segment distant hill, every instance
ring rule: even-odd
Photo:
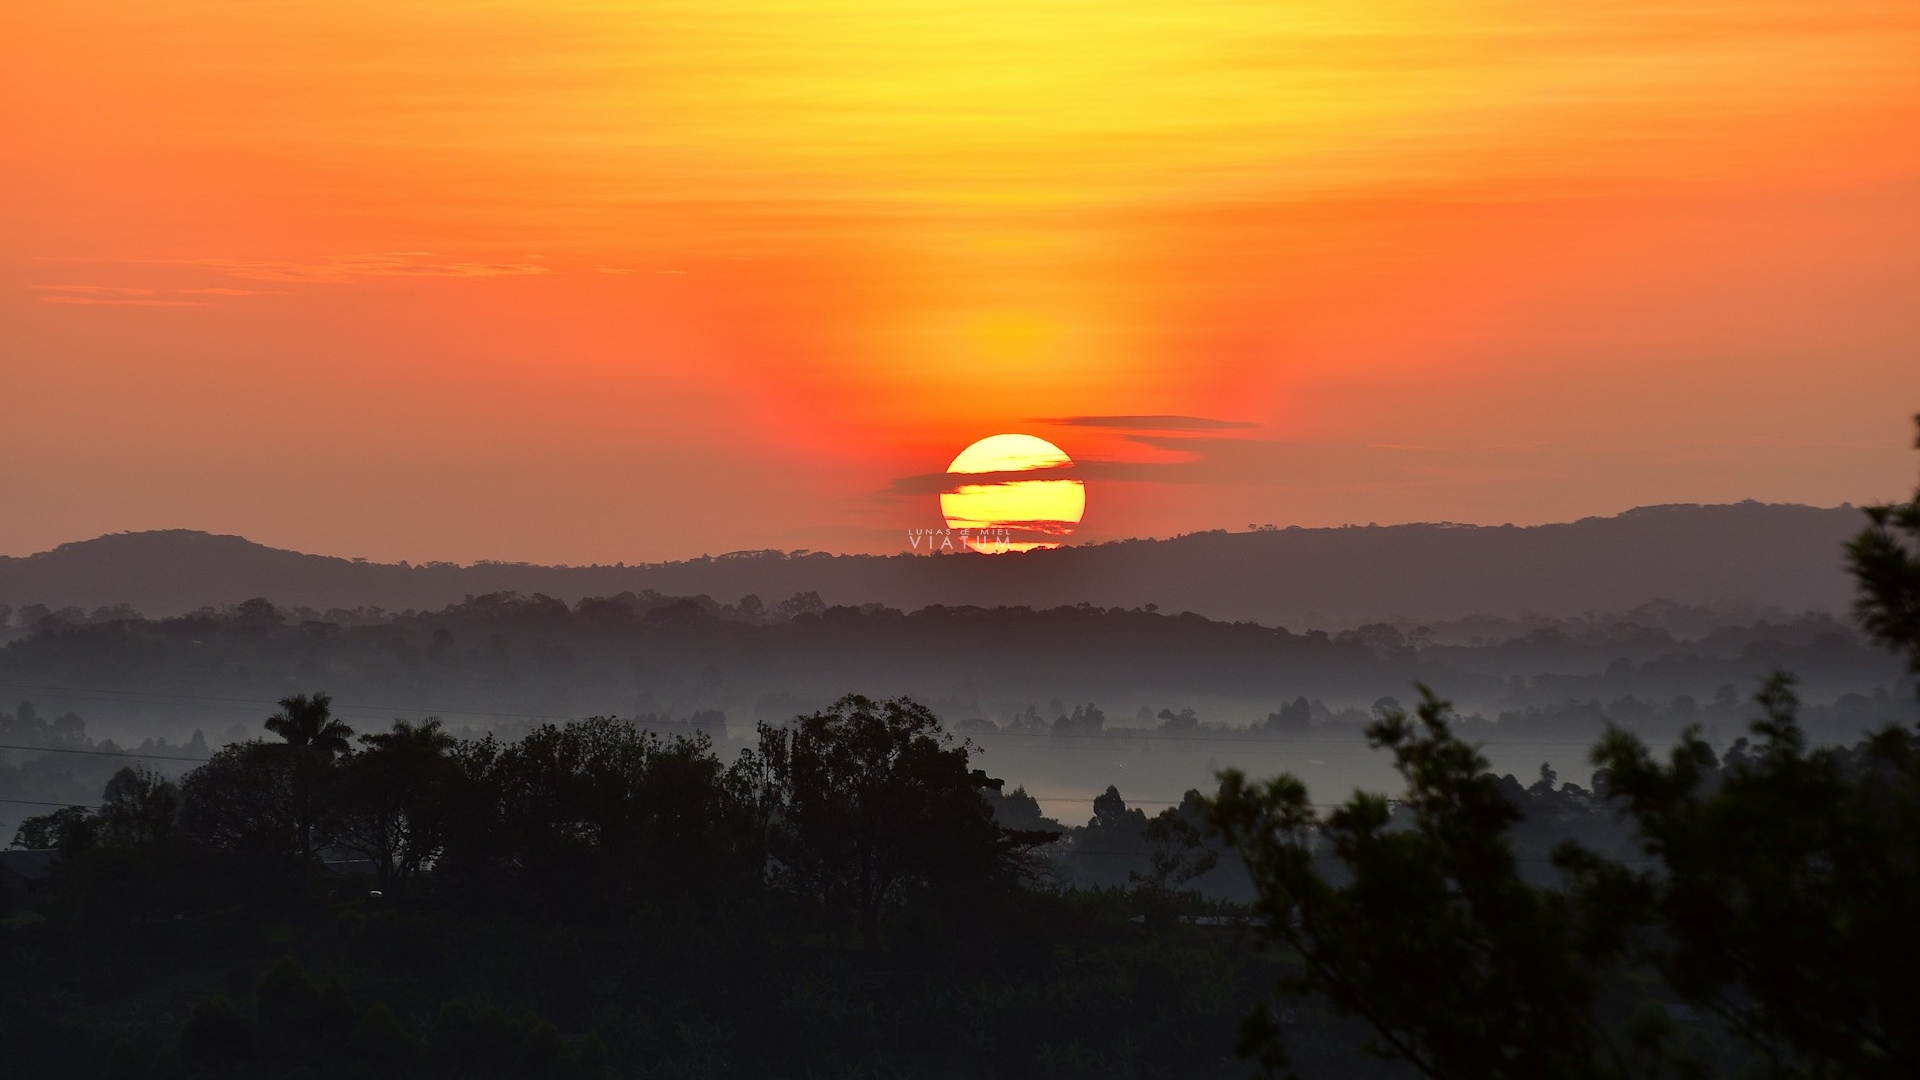
[[[177,530],[108,535],[25,557],[0,557],[0,603],[91,609],[124,603],[155,617],[264,597],[283,607],[429,609],[492,592],[541,593],[567,601],[649,590],[676,596],[706,595],[725,603],[753,593],[770,605],[800,592],[817,592],[826,604],[880,603],[912,610],[929,604],[1156,606],[1167,613],[1188,610],[1213,618],[1333,626],[1389,617],[1448,619],[1479,613],[1560,615],[1621,610],[1652,600],[1839,612],[1850,602],[1850,585],[1841,565],[1841,545],[1864,524],[1859,511],[1749,503],[1644,507],[1613,517],[1531,527],[1430,524],[1203,533],[1002,556],[857,555],[745,553],[642,566],[561,567],[502,563],[407,565],[378,564],[269,548],[238,537]]]

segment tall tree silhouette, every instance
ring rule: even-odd
[[[333,843],[368,858],[383,890],[405,883],[439,855],[446,841],[459,766],[453,755],[458,743],[435,717],[416,722],[396,719],[389,731],[362,736],[359,741],[368,748],[337,766],[337,783],[330,792],[335,808],[329,836]]]
[[[202,765],[188,773],[181,782],[180,824],[188,836],[206,847],[232,852],[253,863],[281,870],[307,862],[313,852],[311,820],[301,818],[302,803],[294,780],[305,755],[290,754],[287,747],[255,739],[223,747]]]
[[[332,778],[334,760],[350,751],[353,728],[331,714],[331,697],[323,691],[311,695],[297,694],[280,700],[281,711],[266,719],[266,729],[282,738],[292,754],[289,779],[296,840],[299,849],[310,854],[327,845],[325,819],[328,808],[326,790]]]
[[[290,746],[306,749],[328,762],[349,751],[353,728],[331,715],[331,696],[323,691],[311,695],[297,694],[280,700],[281,711],[268,718],[265,723],[267,730],[279,736]]]
[[[776,854],[793,889],[819,902],[831,930],[847,913],[854,916],[866,949],[878,949],[882,914],[909,890],[946,874],[950,864],[968,865],[977,876],[1014,855],[980,791],[1001,785],[969,765],[970,744],[953,740],[929,709],[904,697],[880,702],[849,694],[821,712],[799,718],[790,726],[759,725],[758,755],[765,764],[776,808]]]

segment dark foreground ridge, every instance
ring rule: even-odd
[[[1730,505],[1676,505],[1640,508],[1612,517],[1533,527],[1434,524],[1209,532],[1004,556],[844,555],[756,550],[652,565],[567,567],[512,563],[381,564],[270,548],[239,537],[175,530],[108,535],[25,557],[0,557],[0,604],[92,608],[125,603],[149,615],[170,615],[262,596],[282,607],[430,609],[495,592],[541,593],[567,602],[630,591],[731,599],[750,594],[771,600],[812,591],[828,604],[1052,606],[1077,603],[1194,612],[1218,619],[1335,626],[1397,616],[1439,620],[1477,613],[1564,616],[1660,598],[1690,605],[1739,604],[1840,613],[1851,597],[1836,556],[1858,526],[1858,511],[1746,502]]]

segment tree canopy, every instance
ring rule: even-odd
[[[758,755],[773,816],[773,854],[783,881],[816,901],[831,931],[851,917],[867,949],[879,947],[881,915],[912,890],[938,885],[946,893],[976,891],[1009,882],[1017,848],[1051,839],[1051,835],[1017,833],[997,826],[982,791],[998,791],[1003,783],[970,766],[970,745],[951,737],[928,708],[905,697],[879,701],[849,694],[822,711],[797,718],[791,725],[760,724]]]

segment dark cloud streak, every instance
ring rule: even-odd
[[[1256,428],[1256,423],[1177,415],[1116,415],[1112,416],[1084,416],[1053,418],[1034,418],[1028,422],[1059,426],[1101,428],[1119,430],[1162,432],[1240,430]]]
[[[894,479],[879,495],[882,500],[937,495],[964,485],[1053,479],[1168,484],[1202,484],[1294,488],[1369,486],[1410,482],[1417,477],[1444,474],[1474,461],[1474,456],[1412,448],[1142,433],[1126,435],[1128,441],[1163,453],[1184,455],[1181,460],[1138,462],[1084,459],[1065,466],[1034,470],[969,474],[930,473]]]
[[[1087,471],[1089,463],[1077,462],[1067,465],[1028,470],[968,473],[932,473],[893,479],[883,493],[885,497],[935,495],[953,491],[963,486],[996,485],[1000,483],[1054,480],[1085,480],[1090,478]]]

